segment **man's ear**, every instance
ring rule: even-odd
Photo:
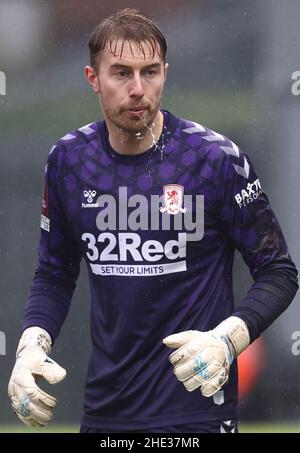
[[[169,65],[170,64],[166,63],[164,65],[164,76],[165,80],[166,80],[169,67]]]
[[[94,93],[99,94],[100,86],[98,78],[96,72],[94,68],[88,65],[86,65],[84,69],[85,75],[85,77],[88,83],[91,87],[94,92]]]

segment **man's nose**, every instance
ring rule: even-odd
[[[133,97],[142,97],[144,94],[144,90],[142,81],[140,75],[134,75],[133,80],[132,78],[129,94]]]

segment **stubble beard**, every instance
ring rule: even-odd
[[[118,129],[126,133],[133,134],[142,133],[148,129],[152,128],[154,123],[155,118],[159,110],[160,106],[160,102],[152,109],[148,106],[147,108],[141,116],[137,118],[132,117],[131,119],[128,115],[127,109],[122,109],[118,111],[112,110],[102,99],[102,109],[105,116],[107,120],[111,123]]]

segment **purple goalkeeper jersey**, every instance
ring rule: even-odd
[[[159,142],[140,155],[120,155],[110,145],[105,121],[92,123],[66,135],[52,148],[47,163],[41,222],[41,236],[38,264],[28,300],[23,328],[36,325],[46,329],[54,341],[66,317],[79,271],[80,259],[84,257],[88,269],[91,299],[91,323],[92,349],[86,383],[83,424],[95,428],[129,430],[181,425],[213,420],[229,420],[237,417],[237,366],[235,360],[231,366],[229,380],[214,397],[204,398],[199,389],[189,393],[176,378],[168,359],[171,352],[161,341],[170,334],[188,330],[208,331],[232,314],[240,317],[247,323],[252,341],[289,305],[297,289],[297,271],[289,253],[279,225],[248,156],[231,140],[197,123],[179,118],[164,110],[164,127]],[[240,251],[254,279],[254,284],[235,310],[233,301],[232,268],[235,248]]]

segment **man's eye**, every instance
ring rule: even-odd
[[[128,76],[128,72],[124,71],[119,71],[118,73],[117,71],[117,76],[121,77],[125,77]]]
[[[157,74],[157,71],[153,69],[149,70],[147,70],[146,73],[146,75],[151,76],[153,76]]]

